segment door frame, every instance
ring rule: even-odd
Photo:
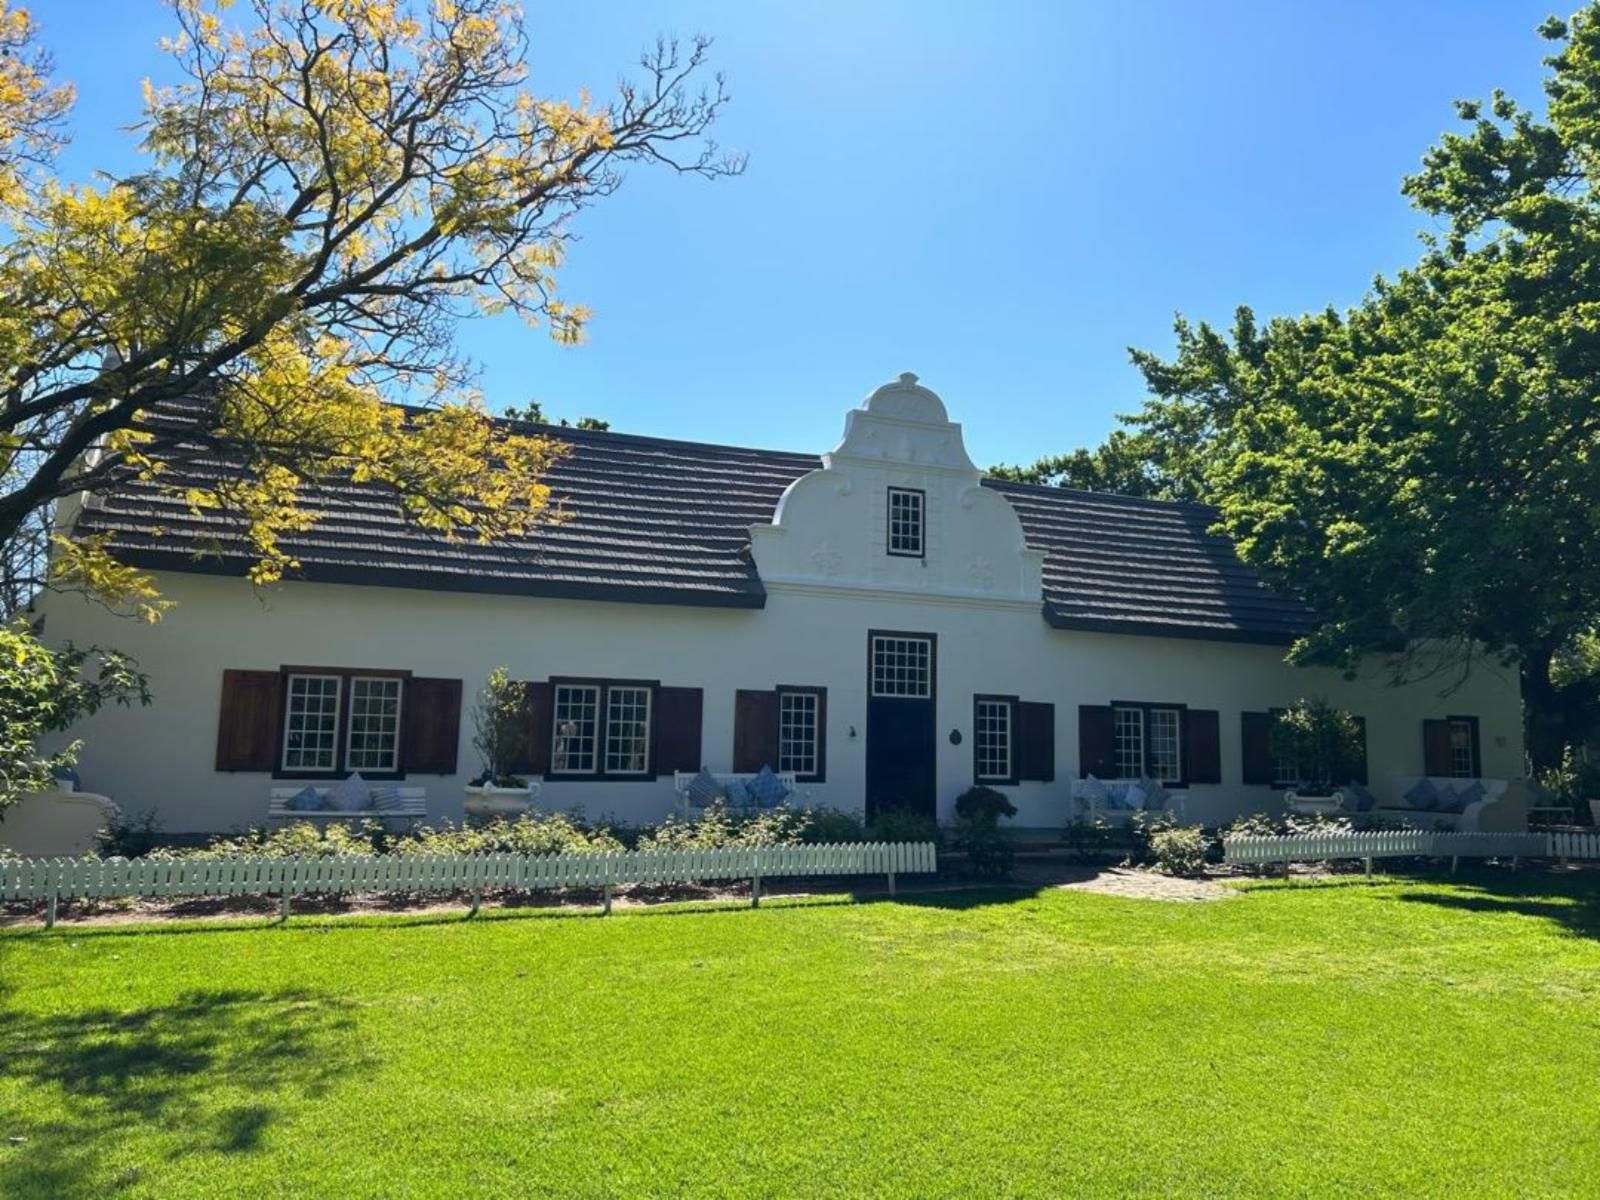
[[[932,816],[937,816],[938,776],[938,634],[928,631],[869,628],[866,639],[866,711],[865,728],[866,746],[864,778],[863,810],[869,821],[874,814],[872,794],[872,710],[875,702],[921,704],[927,705],[931,733],[927,767],[929,782],[927,805]],[[925,640],[929,647],[928,693],[927,698],[915,697],[875,696],[873,686],[874,661],[873,656],[874,640],[881,637]]]

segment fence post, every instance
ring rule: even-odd
[[[751,904],[752,908],[759,908],[761,893],[760,850],[755,848],[752,852],[752,877]]]
[[[887,873],[887,882],[888,894],[891,899],[896,897],[896,873],[892,870]]]
[[[473,889],[471,896],[471,901],[468,918],[476,917],[479,913],[483,896],[483,889],[481,885]]]
[[[1371,880],[1373,873],[1373,859],[1370,855],[1364,858],[1365,876]]]
[[[611,879],[607,878],[603,890],[603,915],[610,915],[612,911],[613,889],[613,885]]]
[[[58,890],[53,883],[47,899],[45,926],[46,930],[53,929],[56,923],[58,904]]]

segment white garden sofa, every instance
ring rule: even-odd
[[[1423,777],[1401,776],[1391,778],[1381,792],[1377,807],[1367,813],[1351,812],[1348,803],[1343,806],[1349,815],[1369,818],[1383,825],[1407,825],[1429,829],[1447,829],[1459,832],[1527,832],[1529,803],[1527,785],[1525,780],[1480,779],[1486,793],[1485,798],[1469,804],[1460,812],[1414,808],[1403,797]],[[1454,792],[1475,781],[1467,779],[1429,777],[1437,789]]]
[[[674,778],[674,784],[677,807],[681,815],[687,818],[698,812],[703,813],[707,806],[695,806],[688,795],[689,784],[699,775],[698,771],[676,771]],[[805,794],[798,788],[795,771],[780,771],[773,774],[790,790],[786,802],[805,799]],[[724,790],[731,782],[740,781],[747,783],[755,778],[758,772],[709,772]],[[756,808],[747,807],[743,809],[730,808],[730,811],[761,811]]]
[[[1086,778],[1077,778],[1072,781],[1072,818],[1092,821],[1103,818],[1110,824],[1125,824],[1130,821],[1135,811],[1161,811],[1172,815],[1179,824],[1185,823],[1185,813],[1188,797],[1185,791],[1170,791],[1163,807],[1158,810],[1140,810],[1100,805],[1096,800]],[[1119,798],[1139,780],[1123,779],[1103,779],[1099,781],[1114,798]]]
[[[304,784],[271,788],[268,813],[268,819],[288,823],[305,820],[313,822],[346,821],[374,819],[383,821],[398,820],[404,821],[408,828],[427,815],[425,788],[417,786],[402,786],[394,789],[398,794],[398,805],[381,811],[371,807],[350,811],[328,809],[298,810],[289,808],[289,801],[306,788]],[[316,787],[319,798],[327,793],[328,787]],[[377,787],[387,786],[380,783]]]

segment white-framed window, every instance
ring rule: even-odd
[[[1143,708],[1118,706],[1114,710],[1114,751],[1117,779],[1135,779],[1145,774],[1144,739],[1144,712]]]
[[[604,772],[609,775],[642,774],[649,769],[652,688],[639,686],[611,686],[606,689],[606,710]]]
[[[392,772],[399,770],[400,714],[403,681],[398,677],[352,676],[350,685],[345,769],[352,771]]]
[[[1182,778],[1180,743],[1180,712],[1175,708],[1151,708],[1148,713],[1148,753],[1147,758],[1148,774],[1157,781],[1175,781]]]
[[[905,488],[889,487],[887,493],[888,553],[897,556],[922,557],[925,551],[924,530],[925,495],[921,490]]]
[[[596,770],[600,690],[598,685],[559,684],[554,687],[553,708],[553,734],[551,764],[552,774],[592,774]]]
[[[1015,779],[1013,722],[1015,705],[1012,700],[1005,698],[980,698],[975,701],[974,734],[975,775],[978,782],[1010,782]]]
[[[1451,776],[1457,778],[1474,778],[1477,773],[1477,726],[1474,720],[1452,717],[1449,721],[1449,739]]]
[[[875,697],[930,698],[932,694],[932,639],[925,637],[890,635],[873,635],[871,659],[871,694]]]
[[[822,693],[820,689],[779,688],[778,757],[777,770],[793,771],[798,778],[812,780],[820,778],[823,774],[822,753]]]
[[[337,764],[337,748],[342,677],[338,675],[290,674],[288,678],[282,761],[283,768],[288,771],[335,771]]]

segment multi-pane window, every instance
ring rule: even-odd
[[[607,691],[604,771],[608,774],[642,774],[647,770],[649,762],[651,691],[649,687],[611,686]]]
[[[1453,778],[1473,778],[1477,773],[1476,722],[1464,719],[1450,719],[1449,726],[1450,771]]]
[[[1113,705],[1113,752],[1117,778],[1132,779],[1147,776],[1159,782],[1174,783],[1183,780],[1182,742],[1183,714],[1179,707],[1129,703]]]
[[[1015,775],[1013,767],[1013,703],[1007,699],[980,699],[976,700],[974,733],[975,774],[979,781],[1011,781]]]
[[[875,697],[930,698],[932,693],[932,644],[930,638],[887,635],[874,635],[872,639],[871,668],[871,694]]]
[[[1173,781],[1181,778],[1179,739],[1179,710],[1168,708],[1154,708],[1149,710],[1148,725],[1148,773],[1154,779],[1160,781]]]
[[[780,689],[779,694],[778,771],[793,771],[798,778],[816,778],[822,774],[821,754],[821,697],[818,691]]]
[[[1145,774],[1144,741],[1144,709],[1132,707],[1115,707],[1114,712],[1114,750],[1117,779],[1135,779]]]
[[[351,678],[350,685],[346,761],[348,771],[395,772],[399,766],[400,713],[402,680],[394,677],[358,677]]]
[[[554,690],[554,717],[551,765],[552,773],[590,774],[595,772],[600,688],[592,685],[557,685]]]
[[[337,760],[338,720],[342,678],[336,675],[291,674],[288,679],[283,766],[286,770],[334,771]]]
[[[924,494],[921,490],[890,487],[888,491],[888,551],[891,555],[921,557],[924,553]]]
[[[1296,760],[1281,753],[1274,740],[1272,755],[1273,786],[1279,788],[1289,788],[1302,783],[1300,766]]]

